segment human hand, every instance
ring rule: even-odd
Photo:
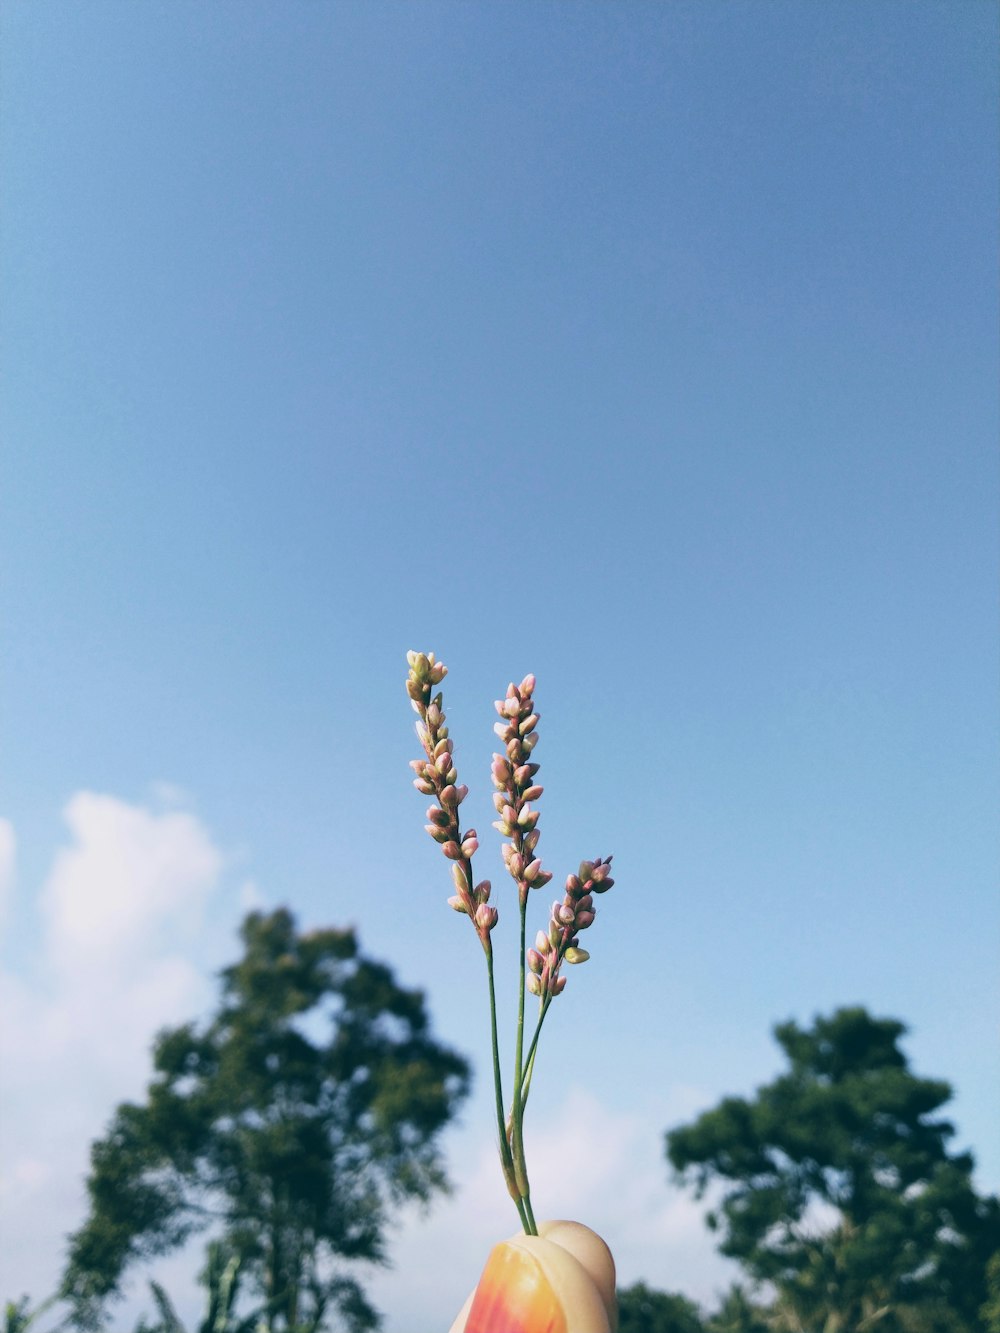
[[[477,1286],[467,1299],[449,1333],[613,1333],[617,1326],[614,1260],[605,1242],[592,1230],[576,1222],[561,1220],[540,1223],[538,1237],[519,1233],[493,1248]]]

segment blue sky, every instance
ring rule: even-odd
[[[447,1323],[508,1206],[491,1166],[480,964],[470,935],[445,907],[447,871],[427,840],[406,765],[415,752],[403,681],[406,648],[432,648],[451,666],[446,701],[479,832],[488,830],[492,698],[532,669],[542,713],[542,857],[559,874],[585,855],[616,853],[616,883],[555,1021],[528,1125],[542,1148],[569,1130],[619,1146],[571,1187],[555,1178],[541,1211],[576,1214],[609,1237],[624,1275],[710,1299],[726,1272],[661,1162],[661,1130],[728,1092],[748,1092],[779,1067],[769,1026],[856,1001],[910,1022],[914,1066],[955,1083],[958,1140],[976,1150],[983,1188],[1000,1189],[996,852],[996,8],[984,3],[388,3],[8,2],[3,17],[5,449],[4,612],[5,994],[22,1019],[9,1059],[6,1205],[23,1249],[0,1261],[3,1293],[41,1296],[59,1268],[59,1237],[81,1219],[84,1151],[117,1100],[141,1090],[150,1033],[211,1003],[210,970],[230,958],[244,905],[290,903],[306,923],[355,921],[368,949],[428,992],[438,1032],[479,1058],[479,1089],[448,1145],[460,1195],[426,1222],[408,1218],[379,1294],[390,1333]],[[454,1289],[420,1287],[427,1255],[456,1244]],[[118,1049],[99,1035],[126,1007],[134,1018]],[[39,1140],[39,1111],[55,1094],[65,1108]]]

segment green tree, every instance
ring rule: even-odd
[[[722,1229],[721,1252],[742,1262],[753,1281],[770,1284],[776,1293],[775,1327],[814,1333],[919,1333],[980,1333],[979,1311],[986,1298],[985,1263],[1000,1241],[1000,1209],[995,1199],[980,1199],[972,1188],[972,1156],[948,1151],[954,1128],[935,1114],[952,1095],[948,1083],[915,1076],[898,1044],[906,1029],[898,1020],[872,1018],[863,1008],[845,1008],[805,1029],[790,1021],[774,1031],[791,1067],[749,1100],[731,1096],[690,1124],[667,1134],[667,1156],[679,1178],[703,1193],[711,1186],[722,1186],[721,1204],[709,1223]]]
[[[197,1327],[197,1333],[255,1333],[260,1326],[264,1312],[258,1307],[247,1313],[240,1313],[237,1309],[242,1263],[240,1256],[230,1252],[224,1242],[214,1241],[208,1245],[205,1267],[198,1278],[206,1290],[206,1310]],[[169,1296],[160,1283],[151,1280],[149,1285],[160,1318],[153,1324],[142,1318],[134,1333],[187,1333],[185,1328]]]
[[[617,1292],[619,1320],[617,1333],[706,1333],[698,1306],[682,1295],[655,1290],[640,1281],[626,1288],[619,1288]]]
[[[390,1209],[409,1199],[425,1202],[447,1186],[438,1139],[468,1089],[469,1070],[463,1058],[432,1040],[422,993],[401,988],[387,967],[362,956],[352,930],[325,929],[299,934],[287,909],[267,915],[251,913],[243,924],[244,957],[223,973],[219,1012],[202,1028],[192,1023],[160,1034],[153,1048],[154,1075],[144,1103],[119,1105],[106,1136],[92,1145],[88,1218],[71,1239],[63,1289],[78,1327],[95,1327],[130,1265],[175,1248],[196,1230],[212,1229],[238,1258],[248,1289],[263,1307],[269,1333],[328,1328],[335,1317],[352,1329],[375,1327],[377,1319],[347,1266],[353,1261],[384,1261]]]
[[[32,1310],[29,1296],[25,1295],[17,1301],[7,1301],[4,1308],[3,1333],[26,1333],[33,1325],[58,1299],[58,1293],[50,1297]]]
[[[709,1318],[706,1325],[706,1333],[770,1333],[775,1326],[771,1319],[771,1312],[764,1306],[752,1300],[745,1290],[739,1285],[734,1285],[727,1293],[718,1311]]]
[[[987,1265],[987,1298],[982,1307],[980,1312],[984,1325],[985,1333],[1000,1333],[1000,1251],[996,1251],[991,1257]]]

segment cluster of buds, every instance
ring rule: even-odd
[[[498,919],[497,910],[489,905],[491,886],[487,879],[474,886],[472,859],[479,846],[475,829],[461,832],[458,810],[468,792],[467,787],[459,785],[441,694],[433,692],[447,673],[447,668],[431,654],[408,652],[407,692],[418,718],[416,731],[425,756],[410,763],[415,775],[414,785],[420,793],[437,798],[427,811],[426,831],[439,844],[444,855],[451,863],[456,894],[447,901],[455,910],[470,917],[484,948],[488,947],[490,934]]]
[[[579,946],[579,932],[589,928],[595,918],[594,894],[606,892],[615,883],[610,875],[610,857],[582,862],[577,873],[567,877],[565,899],[553,903],[548,930],[538,932],[534,948],[527,951],[528,970],[527,987],[531,993],[540,997],[553,997],[565,988],[566,978],[561,972],[561,963],[578,964],[589,960],[589,953]]]
[[[519,686],[512,683],[508,686],[505,698],[494,703],[501,720],[494,728],[505,748],[493,756],[492,777],[496,792],[493,799],[499,817],[494,826],[508,842],[503,843],[502,852],[507,870],[518,885],[519,899],[522,906],[526,901],[529,889],[542,887],[552,879],[551,873],[543,870],[540,859],[535,855],[540,834],[537,828],[538,811],[529,804],[541,796],[543,788],[535,783],[539,765],[531,759],[538,737],[536,729],[539,718],[532,699],[536,676],[528,674]]]

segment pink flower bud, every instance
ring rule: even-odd
[[[582,861],[577,872],[579,880],[585,883],[593,877],[595,866],[593,862],[589,861]]]
[[[551,872],[542,870],[531,882],[531,887],[535,889],[542,888],[550,882],[553,876]]]
[[[583,891],[582,886],[577,876],[573,875],[568,875],[566,882],[566,891],[569,895],[577,896]]]
[[[523,747],[519,738],[513,737],[507,741],[506,750],[508,757],[515,765],[520,763],[523,757]]]
[[[414,772],[419,776],[423,776],[426,768],[428,767],[425,759],[416,759],[418,760],[409,761],[409,765]]]
[[[522,738],[522,746],[524,751],[530,754],[538,743],[538,736],[537,732],[532,732]]]
[[[428,725],[435,729],[439,726],[443,719],[443,715],[440,708],[436,703],[432,703],[427,710],[426,717]]]
[[[566,976],[558,975],[551,980],[550,987],[551,994],[556,995],[560,994],[566,986]]]
[[[537,875],[541,872],[542,866],[541,860],[536,858],[524,867],[523,878],[532,884]]]
[[[536,676],[530,673],[524,677],[521,683],[519,692],[523,698],[530,697],[534,692],[536,685]]]
[[[460,894],[468,895],[468,880],[464,869],[460,864],[456,863],[452,865],[452,875],[453,881]]]
[[[494,731],[501,741],[508,743],[510,730],[508,725],[502,722],[494,724]]]
[[[425,830],[435,841],[442,843],[448,840],[449,835],[448,830],[437,825],[431,824],[426,824]]]
[[[568,926],[573,925],[575,918],[575,913],[572,907],[564,905],[559,905],[553,914],[555,920],[564,926]]]
[[[502,714],[508,718],[513,719],[517,717],[520,711],[520,701],[516,696],[512,695],[505,699],[501,706]]]
[[[540,714],[531,714],[518,724],[518,734],[523,737],[534,730],[540,718]]]
[[[555,921],[551,921],[549,926],[548,933],[548,938],[552,947],[556,947],[559,943],[562,936],[562,932],[559,925]]]
[[[509,866],[510,859],[515,853],[515,849],[510,843],[504,843],[501,847],[501,854],[505,864]]]
[[[527,829],[533,829],[539,818],[539,811],[534,811],[525,806],[516,817],[517,824],[520,828]]]
[[[442,846],[442,853],[449,859],[455,861],[462,859],[462,850],[459,844],[452,840],[448,840]]]
[[[502,815],[507,801],[507,797],[503,791],[499,791],[493,794],[493,803],[498,814]]]
[[[512,877],[519,880],[523,877],[524,871],[524,859],[521,853],[515,851],[510,857],[507,862],[507,868]]]
[[[422,745],[426,749],[429,743],[429,733],[427,727],[420,721],[415,722],[415,731]]]
[[[531,854],[537,846],[540,836],[540,830],[534,829],[527,834],[523,840],[524,849]]]
[[[472,859],[479,846],[478,840],[473,833],[466,835],[461,844],[461,849],[462,855],[467,859]]]
[[[453,896],[448,898],[448,904],[457,912],[467,914],[468,910],[465,902],[461,896]]]
[[[493,821],[492,826],[504,837],[510,837],[513,833],[513,827],[502,820],[497,821]]]
[[[491,895],[491,884],[490,880],[486,879],[477,884],[474,891],[475,900],[479,903],[483,903],[488,902]]]
[[[544,788],[539,785],[533,785],[522,792],[522,799],[528,801],[537,800],[543,793]]]
[[[526,979],[527,990],[533,995],[538,996],[542,995],[543,987],[541,978],[533,973],[529,973]]]
[[[576,914],[576,929],[581,930],[586,929],[593,923],[596,914],[592,911],[583,911]]]
[[[492,931],[498,920],[498,913],[496,909],[485,904],[480,904],[475,911],[475,922],[480,931],[487,933]]]
[[[525,764],[518,767],[513,775],[516,783],[519,787],[528,784],[531,776],[530,765]]]
[[[577,911],[589,912],[594,910],[593,898],[591,894],[587,894],[576,901],[576,907]]]
[[[413,784],[418,791],[425,795],[429,795],[434,794],[435,788],[432,783],[422,778],[417,778]]]
[[[548,954],[551,948],[551,944],[547,933],[543,931],[539,930],[536,935],[535,947],[538,952],[543,955]]]
[[[453,744],[450,739],[439,738],[434,747],[434,755],[436,760],[446,753],[451,753],[453,749]]]
[[[543,971],[544,961],[541,955],[537,950],[529,948],[526,957],[528,967],[531,972],[535,974],[539,974]]]

